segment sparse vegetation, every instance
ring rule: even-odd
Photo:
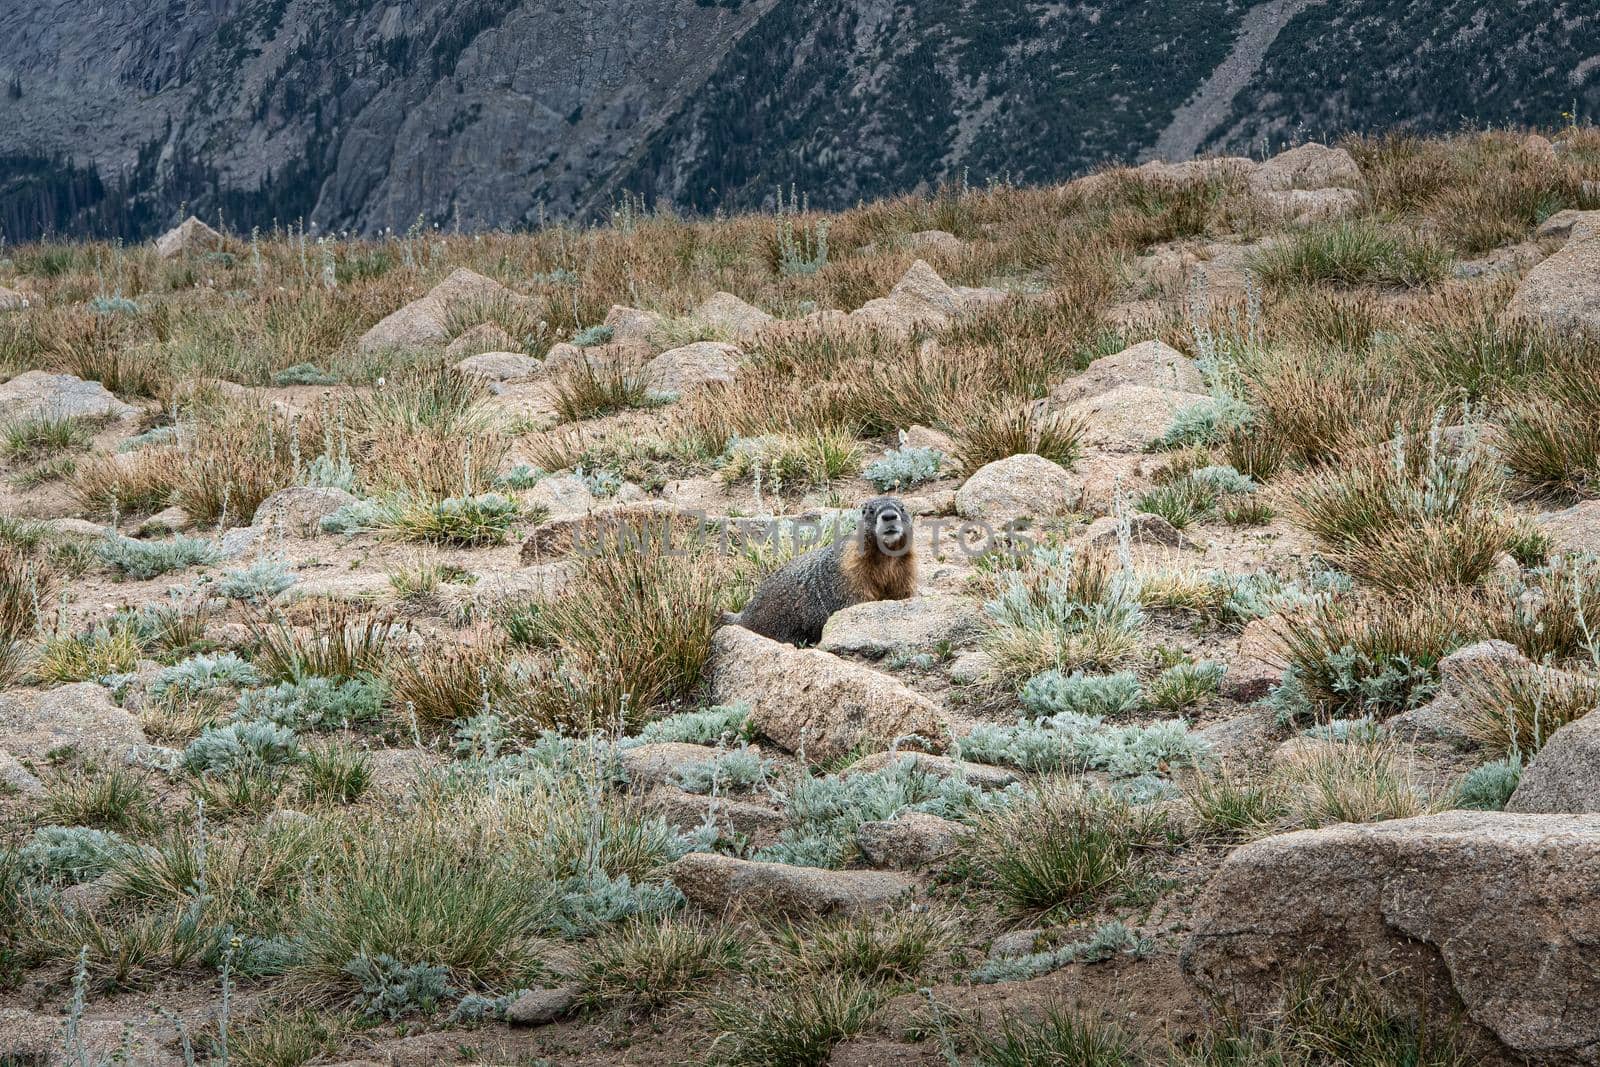
[[[1273,1011],[1210,1015],[1174,973],[1194,929],[1233,918],[1207,885],[1260,861],[1286,925],[1340,906],[1288,872],[1334,837],[1342,864],[1368,833],[1399,850],[1433,819],[1491,835],[1514,790],[1536,791],[1549,740],[1600,702],[1600,566],[1592,557],[1599,446],[1595,335],[1520,308],[1519,292],[1560,240],[1532,235],[1558,209],[1599,206],[1600,134],[1574,123],[1548,152],[1503,133],[1350,140],[1363,181],[1292,192],[1330,217],[1286,222],[1237,161],[1092,175],[1065,188],[961,184],[839,212],[810,211],[785,189],[783,213],[679,218],[628,199],[607,223],[466,234],[432,220],[381,238],[275,232],[163,261],[149,248],[62,241],[0,248],[0,282],[30,302],[0,314],[0,372],[42,369],[101,382],[136,411],[120,421],[19,414],[0,428],[8,501],[0,529],[0,987],[20,1003],[59,995],[95,1035],[150,1005],[182,1017],[198,1060],[265,1066],[405,1057],[818,1064],[834,1059],[1020,1064],[1465,1067],[1471,1043],[1381,985],[1347,974],[1331,940]],[[773,566],[851,531],[864,498],[900,495],[917,534],[917,593],[905,602],[850,606],[813,649],[780,648],[725,621]],[[962,485],[979,466],[1028,453],[1065,467],[1070,500],[994,537],[1043,487]],[[505,288],[432,306],[418,343],[373,346],[364,333],[462,267]],[[742,359],[669,397],[647,389],[646,361],[701,339],[737,344]],[[506,344],[546,364],[504,384],[452,364]],[[1468,861],[1427,866],[1429,889],[1465,902]],[[563,1021],[538,1032],[509,1031],[533,1004]],[[260,502],[285,488],[283,521],[255,521]],[[400,37],[374,63],[419,62]]]

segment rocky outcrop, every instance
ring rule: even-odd
[[[363,352],[390,350],[409,350],[442,347],[449,338],[450,312],[482,304],[505,303],[514,304],[526,301],[498,282],[465,268],[457,268],[422,297],[388,315],[368,330],[357,342],[357,349]]]
[[[164,260],[203,254],[207,252],[223,250],[224,239],[221,234],[197,218],[191,215],[174,228],[161,235],[155,242],[156,253]]]
[[[13,690],[0,694],[0,734],[6,750],[22,760],[44,760],[51,752],[67,749],[120,757],[130,748],[148,743],[141,725],[129,712],[113,704],[106,689],[92,682],[80,682],[45,690]]]
[[[772,915],[814,916],[865,913],[892,906],[914,890],[916,882],[904,875],[880,871],[842,871],[759,862],[706,853],[689,853],[668,868],[668,877],[696,907],[718,914],[735,910],[759,916]]]
[[[1518,785],[1506,806],[1507,811],[1521,813],[1600,813],[1600,712],[1592,712],[1567,724],[1551,734],[1523,772]]]
[[[982,616],[977,604],[966,597],[935,595],[896,601],[878,601],[850,606],[833,614],[825,624],[818,647],[829,653],[877,658],[897,652],[927,651],[942,646],[961,646],[976,638],[983,628]]]
[[[956,494],[957,514],[966,519],[986,522],[997,531],[1008,524],[1025,519],[1047,518],[1063,513],[1075,505],[1079,497],[1079,488],[1069,473],[1058,464],[1032,453],[1013,456],[984,465],[968,477]]]
[[[47,417],[62,418],[129,418],[137,413],[137,409],[119,400],[98,382],[86,381],[69,374],[33,370],[19,374],[0,386],[0,410],[10,419]]]
[[[1368,825],[1345,825],[1278,836],[1246,845],[1229,855],[1208,892],[1203,914],[1182,950],[1182,970],[1201,992],[1225,1008],[1252,1014],[1276,1009],[1284,986],[1308,965],[1326,976],[1354,967],[1385,978],[1397,992],[1399,1004],[1429,1003],[1440,1021],[1456,1010],[1518,1057],[1546,1065],[1592,1064],[1600,1047],[1600,971],[1594,964],[1600,921],[1592,903],[1600,897],[1600,816],[1553,816],[1459,811]]]
[[[761,636],[737,626],[723,626],[713,638],[711,661],[712,700],[725,704],[743,703],[751,708],[750,726],[792,753],[804,751],[806,758],[817,762],[839,758],[862,746],[887,747],[899,738],[915,735],[936,746],[945,734],[942,718],[933,703],[881,673],[815,649],[799,649]]]
[[[1247,179],[1253,191],[1321,190],[1335,188],[1360,189],[1364,183],[1359,167],[1349,152],[1342,148],[1331,148],[1316,142],[1308,142],[1280,153],[1256,166]]]

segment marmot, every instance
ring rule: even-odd
[[[909,513],[898,499],[878,496],[862,505],[860,524],[855,533],[796,557],[764,578],[742,613],[727,620],[772,639],[793,644],[818,642],[827,619],[841,608],[864,602],[908,599],[915,590],[916,566]]]

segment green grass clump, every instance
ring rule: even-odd
[[[404,502],[388,520],[388,525],[403,538],[428,544],[474,546],[505,543],[514,525],[523,517],[521,506],[514,501],[497,493],[486,493],[470,496],[447,498],[437,503],[410,501]]]
[[[1451,265],[1450,253],[1433,240],[1414,236],[1403,230],[1388,229],[1367,218],[1319,224],[1294,234],[1255,256],[1254,269],[1265,284],[1280,287],[1317,285],[1419,287],[1443,280]]]
[[[55,415],[38,415],[8,421],[0,425],[0,456],[11,461],[23,460],[88,447],[94,429],[93,420]]]

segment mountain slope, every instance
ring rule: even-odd
[[[1458,0],[1100,0],[1066,4],[1025,0],[423,0],[43,0],[0,10],[0,227],[9,241],[57,231],[142,237],[173,220],[181,205],[240,229],[296,220],[369,232],[414,225],[519,226],[547,217],[595,217],[628,193],[698,211],[761,205],[778,185],[799,187],[818,205],[838,206],[942,181],[1054,181],[1107,162],[1187,155],[1194,149],[1241,151],[1297,137],[1407,125],[1427,131],[1473,123],[1555,123],[1566,109],[1590,116],[1600,103],[1599,15],[1547,4],[1480,5]]]

